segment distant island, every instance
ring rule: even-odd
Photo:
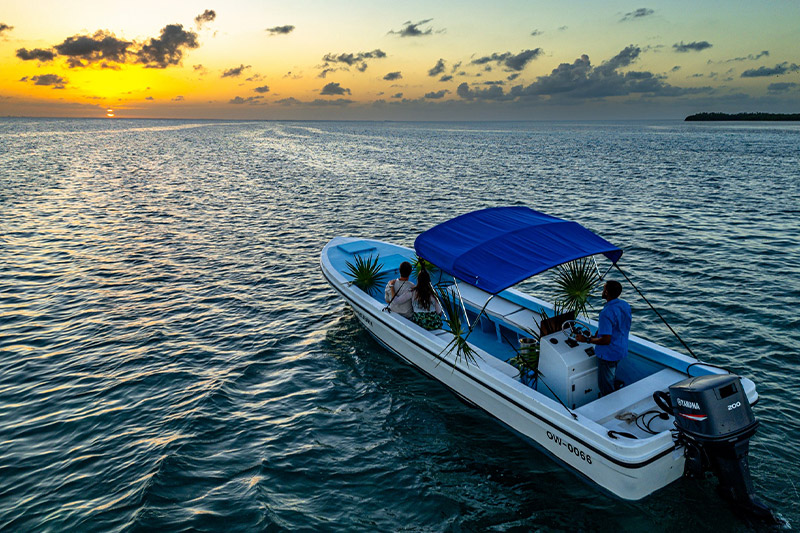
[[[735,114],[717,113],[699,113],[685,117],[685,121],[800,121],[800,113],[790,114],[760,113],[739,113]]]

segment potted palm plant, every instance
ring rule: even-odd
[[[554,308],[557,315],[562,313],[572,311],[577,319],[581,315],[587,316],[587,309],[591,308],[589,297],[600,285],[601,279],[593,261],[588,258],[584,258],[560,265],[556,268],[556,295]]]
[[[373,295],[377,292],[379,287],[382,283],[385,275],[382,271],[383,266],[379,261],[379,255],[373,258],[371,254],[366,260],[360,256],[356,256],[353,263],[349,262],[345,263],[348,270],[348,274],[351,278],[350,283],[355,285],[368,294]]]

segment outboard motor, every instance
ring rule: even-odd
[[[776,521],[772,512],[755,498],[748,462],[749,440],[755,433],[759,423],[754,417],[739,377],[730,375],[707,375],[689,378],[669,387],[669,405],[665,405],[665,393],[655,394],[656,403],[675,417],[675,424],[678,431],[678,443],[684,445],[686,458],[685,475],[691,477],[700,476],[710,469],[720,481],[719,489],[722,495],[758,519]]]

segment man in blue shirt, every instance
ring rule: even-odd
[[[610,279],[604,286],[602,297],[607,301],[599,315],[597,335],[589,338],[578,334],[576,340],[597,345],[595,351],[598,363],[598,381],[601,397],[614,391],[614,381],[618,362],[628,355],[628,338],[630,331],[632,319],[630,305],[619,297],[622,291],[621,283]]]

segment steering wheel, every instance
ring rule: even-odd
[[[566,337],[570,340],[576,341],[576,335],[580,334],[586,337],[590,337],[591,333],[588,325],[578,320],[566,320],[562,326],[562,331]]]

